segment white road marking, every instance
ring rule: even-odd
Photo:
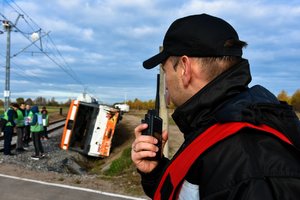
[[[147,199],[133,197],[124,195],[117,194],[105,192],[102,191],[85,188],[78,187],[65,185],[62,184],[50,183],[47,182],[30,179],[17,177],[3,174],[0,174],[0,177],[4,177],[13,179],[26,181],[30,182],[37,183],[45,185],[53,186],[70,189],[82,191],[94,193],[100,194],[113,197],[117,197],[126,199],[137,200],[145,200]]]

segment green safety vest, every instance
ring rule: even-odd
[[[8,108],[8,110],[4,113],[4,117],[3,118],[7,120],[7,122],[5,126],[14,126],[11,124],[12,123],[8,121],[8,114],[7,114],[9,110],[14,110],[12,108]],[[15,120],[15,118],[13,115],[13,120]]]
[[[23,114],[21,110],[17,109],[17,113],[16,126],[19,127],[23,127],[25,125],[24,118]]]
[[[30,124],[32,122],[33,116],[33,112],[30,110],[28,114],[27,119],[28,124]]]
[[[35,113],[36,117],[37,117],[37,121],[35,125],[31,125],[30,127],[30,131],[34,133],[36,132],[40,132],[44,130],[44,128],[42,122],[42,115],[39,113]],[[31,111],[31,113],[33,119],[33,114]]]

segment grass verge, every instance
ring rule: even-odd
[[[131,147],[129,147],[125,149],[124,150],[119,158],[115,160],[113,160],[109,168],[105,171],[104,170],[104,175],[111,176],[116,176],[120,175],[127,169],[132,165],[131,154]]]

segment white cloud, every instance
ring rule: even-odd
[[[101,54],[93,52],[85,52],[83,55],[84,62],[87,63],[96,63],[94,64],[100,63],[98,62],[102,60],[105,59],[105,56]]]
[[[90,29],[86,29],[80,26],[80,24],[77,25],[75,24],[71,21],[66,21],[63,19],[58,19],[53,16],[53,18],[44,18],[41,20],[40,20],[44,26],[45,27],[52,32],[55,31],[55,35],[56,35],[59,37],[69,37],[71,36],[75,38],[80,40],[91,39],[90,36],[92,35],[92,31]],[[84,37],[81,36],[84,35]],[[60,39],[62,38],[57,38]]]
[[[256,0],[252,1],[225,0],[203,1],[195,0],[179,1],[139,0],[74,0],[70,1],[60,0],[43,1],[37,0],[17,0],[15,1],[45,33],[50,31],[49,35],[64,58],[58,54],[48,37],[43,38],[43,49],[48,55],[31,52],[39,50],[33,46],[12,59],[12,77],[14,72],[22,73],[44,91],[43,95],[56,95],[55,91],[59,92],[58,97],[65,93],[67,99],[76,88],[83,88],[70,75],[77,76],[85,84],[99,96],[106,101],[114,101],[128,90],[128,99],[139,98],[147,99],[154,98],[155,82],[157,70],[151,70],[145,71],[142,67],[142,61],[157,53],[165,33],[171,22],[177,18],[192,14],[196,14],[205,12],[225,19],[235,27],[242,39],[248,42],[249,46],[245,50],[245,57],[250,59],[254,77],[260,77],[260,73],[269,73],[263,82],[269,85],[274,80],[270,77],[276,76],[279,84],[285,79],[294,80],[294,88],[291,84],[273,86],[275,90],[284,89],[285,86],[292,90],[299,87],[299,83],[295,77],[299,77],[300,72],[296,70],[300,63],[299,55],[300,51],[300,2],[295,0],[285,1]],[[19,33],[12,32],[12,55],[31,43]],[[17,15],[13,9],[4,2],[0,10],[14,21]],[[20,18],[19,26],[25,33],[33,31],[24,20]],[[0,67],[5,66],[5,48],[0,48]],[[1,34],[0,39],[0,46],[5,47],[5,34]],[[38,29],[25,14],[27,21],[32,25],[34,30]],[[24,87],[33,88],[31,84],[24,81]],[[14,91],[19,91],[14,86],[19,82],[15,82],[11,85]],[[41,84],[37,77],[42,78],[46,84]],[[0,73],[0,79],[4,81],[4,73]],[[22,83],[22,76],[15,76]],[[56,90],[48,88],[50,83]],[[4,84],[0,84],[0,90],[3,89]],[[285,73],[281,73],[283,64]],[[143,89],[136,85],[144,85]],[[36,90],[29,95],[34,95]],[[111,84],[108,80],[114,80]],[[76,86],[70,86],[73,82]],[[96,86],[102,86],[99,90]]]
[[[93,35],[94,33],[92,29],[83,29],[82,32],[82,36],[84,37],[81,37],[85,40],[92,40],[93,39]]]
[[[160,32],[159,27],[154,27],[148,26],[142,25],[144,26],[134,27],[126,27],[118,28],[117,32],[118,31],[121,35],[127,36],[125,37],[138,38],[147,38],[147,36],[150,36],[154,34],[158,34]]]
[[[41,77],[46,76],[46,72],[43,70],[36,68],[34,69],[28,69],[23,71],[24,75],[26,75],[34,77]]]
[[[56,47],[57,47],[59,51],[72,52],[78,52],[81,50],[77,47],[76,47],[68,45],[62,45],[64,44],[60,45],[56,45]]]
[[[57,2],[60,7],[57,8],[59,8],[70,9],[78,8],[78,7],[82,6],[83,1],[81,0],[70,0],[72,1],[68,0],[69,1],[63,0],[57,0]]]

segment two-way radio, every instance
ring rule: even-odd
[[[157,74],[157,85],[156,94],[155,109],[148,110],[147,114],[145,114],[145,118],[140,121],[143,123],[149,124],[148,125],[147,129],[146,129],[142,131],[142,135],[149,135],[155,137],[158,141],[157,145],[159,149],[159,150],[154,158],[148,158],[150,159],[157,160],[161,159],[162,155],[162,124],[163,120],[159,117],[159,88],[160,76],[161,75]]]

